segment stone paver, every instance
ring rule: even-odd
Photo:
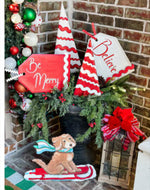
[[[46,185],[42,183],[38,184],[36,185],[38,185],[44,190],[55,190],[53,188],[49,187]]]
[[[77,183],[75,182],[71,182],[71,183],[68,181],[63,181],[65,182],[60,182],[65,186],[69,188],[69,189],[76,190],[80,189],[81,186]]]
[[[88,182],[84,184],[81,188],[81,190],[93,190],[97,187],[100,187],[98,182],[96,181],[98,180],[93,179],[95,180],[91,180],[87,181]],[[98,190],[102,190],[104,189],[100,189]]]

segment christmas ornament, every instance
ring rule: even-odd
[[[25,46],[30,49],[31,49],[32,54],[33,52],[33,48],[30,46]]]
[[[15,90],[19,93],[23,93],[27,91],[27,90],[20,82],[16,81],[14,85]]]
[[[15,102],[14,98],[11,98],[9,101],[9,106],[12,108],[16,108],[17,107],[16,100]]]
[[[12,69],[12,70],[16,67],[17,63],[16,65],[16,60],[14,58],[10,57],[9,57],[5,59],[5,68],[8,69]]]
[[[11,1],[17,4],[21,4],[25,1],[23,0],[13,0]]]
[[[10,84],[8,85],[8,89],[14,89],[14,85]]]
[[[24,38],[22,38],[22,43],[26,43],[24,41]]]
[[[23,12],[23,20],[29,22],[30,22],[34,21],[36,17],[36,13],[33,9],[29,8],[25,8]]]
[[[17,4],[10,4],[9,6],[9,10],[14,13],[18,13],[19,11],[19,5]]]
[[[15,46],[13,46],[10,48],[10,52],[13,56],[14,55],[18,54],[19,50],[19,48]]]
[[[14,29],[18,31],[22,31],[25,27],[25,25],[21,23],[16,23],[18,24],[14,24]]]
[[[17,71],[13,73],[13,72],[10,73],[10,77],[13,78],[13,77],[18,76],[18,72],[19,71],[17,69],[13,69],[13,71]],[[19,77],[12,79],[14,80],[18,80],[18,78]]]
[[[91,40],[89,40],[88,45],[83,62],[82,66],[81,67],[80,72],[77,83],[75,89],[74,95],[82,96],[83,95],[85,96],[90,95],[94,95],[99,96],[103,93],[100,90],[99,81],[98,83],[98,78],[96,70],[96,68],[94,60],[92,48],[91,44]]]
[[[27,48],[23,48],[22,53],[23,56],[28,57],[32,54],[32,52],[30,48],[26,47]]]
[[[29,22],[24,22],[24,23],[27,27],[31,26],[31,23]]]
[[[11,21],[15,24],[23,22],[22,21],[21,17],[19,13],[15,13],[11,16]]]
[[[37,27],[41,25],[42,23],[42,18],[40,14],[38,14],[35,19],[32,23],[32,26]]]
[[[36,46],[38,41],[38,39],[37,35],[32,32],[29,32],[25,34],[24,39],[24,43],[28,46],[32,46],[30,47],[35,46]]]
[[[68,18],[67,18],[63,4],[62,2],[61,8],[61,12],[59,21],[59,25],[57,35],[57,37],[55,49],[55,54],[62,54],[67,53],[71,55],[71,67],[70,65],[71,71],[72,73],[78,71],[79,71],[81,65],[77,50],[75,45],[71,30],[69,25]]]
[[[106,124],[100,129],[103,131],[103,135],[104,141],[108,140],[111,141],[115,139],[121,131],[122,130],[126,131],[125,132],[125,135],[122,141],[123,141],[123,149],[126,150],[128,149],[128,146],[130,142],[135,142],[138,140],[140,135],[144,140],[145,136],[145,135],[139,128],[140,123],[138,122],[137,118],[133,115],[132,110],[132,108],[126,109],[122,109],[119,107],[117,107],[114,111],[112,116],[106,113],[103,119],[104,124]]]
[[[32,99],[34,95],[33,94],[29,94],[28,96],[31,100]]]
[[[28,57],[22,56],[18,61],[17,59],[17,64],[18,66],[22,64],[27,58]]]
[[[32,100],[25,98],[27,99],[23,99],[23,103],[20,105],[22,106],[20,106],[23,111],[29,111],[31,108]]]

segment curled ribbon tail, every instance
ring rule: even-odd
[[[133,142],[137,142],[135,141],[139,140],[139,137],[134,134],[131,132],[127,131],[127,135],[130,141]]]

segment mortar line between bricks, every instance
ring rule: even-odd
[[[147,80],[146,83],[146,88],[148,88],[149,80]]]
[[[63,1],[64,2],[68,0],[37,0],[40,2],[38,3],[47,2],[51,2],[49,1],[54,2],[62,2]]]
[[[95,26],[99,26],[103,27],[110,28],[110,27],[114,29],[118,29],[123,30],[123,29],[126,31],[126,30],[129,31],[130,30],[130,32],[137,32],[143,34],[148,34],[149,36],[149,32],[142,32],[144,31],[130,29],[125,28],[125,29],[124,28],[116,27],[115,25],[115,27],[111,25],[106,25],[95,23]],[[72,19],[72,21],[83,23],[83,21]],[[84,21],[85,24],[91,24],[91,22]]]
[[[143,26],[143,33],[146,29],[146,25],[147,21],[145,19]]]
[[[134,9],[145,10],[145,9],[149,11],[149,8],[145,7],[140,7],[130,6],[122,5],[108,4],[104,3],[92,2],[88,2],[77,0],[75,1],[78,2],[79,2],[87,4],[101,5],[107,6],[111,6],[115,7],[119,8],[117,7],[121,8],[125,7],[126,8]]]
[[[73,40],[76,42],[80,42],[84,44],[87,44],[87,42],[75,39]]]
[[[143,65],[139,65],[145,68],[149,68],[149,66]],[[149,76],[148,78],[150,78]],[[138,64],[137,63],[137,65],[138,65]]]
[[[120,0],[115,0],[115,5],[117,6],[119,1]]]
[[[132,51],[123,50],[127,53],[131,53],[135,55],[139,55],[139,53],[135,52],[130,52]],[[149,55],[145,54],[141,54],[141,56],[143,56],[149,58]],[[144,45],[146,45],[145,43]],[[132,41],[131,40],[131,42],[132,42]],[[139,44],[140,44],[140,43],[139,42]]]
[[[50,10],[46,11],[40,11],[40,14],[45,13],[60,13],[60,10]]]
[[[39,33],[42,34],[50,34],[48,33],[52,34],[57,33],[57,30],[54,31],[46,32]]]
[[[132,84],[128,82],[126,82],[126,83],[135,87],[139,88],[140,87],[134,84]],[[136,94],[134,94],[141,98],[147,98],[142,96],[138,94],[137,94],[137,91]],[[148,109],[150,109],[149,107]],[[144,87],[143,86],[143,88],[144,88]],[[130,101],[130,103],[131,103],[131,102]]]
[[[129,101],[126,102],[133,104],[132,105],[141,107],[142,109],[143,105],[140,105]],[[144,98],[143,99],[144,101]],[[145,108],[145,107],[144,106],[144,108]],[[140,116],[141,116],[141,115],[140,114]],[[142,117],[143,117],[143,116],[142,115]],[[147,118],[148,118],[148,117],[147,116]]]
[[[132,18],[123,16],[115,15],[104,14],[92,12],[88,12],[79,10],[77,10],[73,12],[85,13],[89,15],[95,15],[104,17],[117,18],[124,20],[138,21],[142,22],[146,21],[150,21],[147,19],[148,20],[137,18]]]
[[[137,113],[135,113],[137,115],[145,119],[148,119],[149,121],[149,117],[146,117]],[[142,128],[143,127],[147,129],[150,130],[150,129],[145,126],[142,124]],[[140,107],[142,106],[137,105]],[[134,112],[134,110],[132,111]]]
[[[147,6],[148,10],[150,6],[150,1],[148,0],[147,1]]]
[[[42,22],[42,25],[49,23],[48,24],[50,23],[59,22],[59,20],[55,21],[49,21],[51,20],[47,21],[46,20]]]
[[[145,102],[145,98],[143,98],[143,102],[142,106],[144,107]]]
[[[121,41],[126,42],[132,42],[132,41],[121,38],[122,39],[118,39]],[[140,43],[135,41],[134,40],[132,44],[138,45],[142,44]]]
[[[54,43],[57,41],[50,41],[48,42],[41,42],[37,44],[42,45]]]
[[[45,32],[37,33],[37,35],[44,34],[50,34],[57,33],[57,29],[56,31],[51,31]]]
[[[142,45],[144,44],[139,44],[140,45],[139,48],[139,52],[141,56],[142,54]]]

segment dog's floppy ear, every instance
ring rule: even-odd
[[[52,140],[53,144],[56,149],[56,150],[60,150],[62,146],[62,140],[61,136],[56,137],[52,138]]]

